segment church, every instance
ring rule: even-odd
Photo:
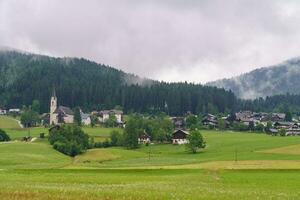
[[[62,106],[58,106],[57,101],[57,99],[55,89],[54,89],[51,97],[50,104],[50,124],[53,125],[61,124],[66,123],[73,123],[74,121],[74,114],[72,110],[68,107]]]

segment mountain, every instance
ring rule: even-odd
[[[82,58],[59,58],[33,54],[11,49],[2,49],[0,52],[0,107],[22,107],[22,105],[30,105],[33,100],[39,100],[42,112],[48,112],[51,92],[55,86],[59,104],[72,107],[80,106],[83,110],[87,111],[113,108],[117,105],[123,107],[125,112],[159,112],[163,111],[171,114],[178,115],[190,111],[194,113],[205,112],[223,112],[231,110],[237,100],[233,93],[225,90],[198,84],[186,83],[166,83],[148,79],[144,79],[134,75],[126,73],[120,70]]]
[[[235,77],[228,79],[224,79],[213,82],[206,84],[210,86],[215,86],[219,88],[224,88],[233,91],[237,97],[244,99],[254,99],[254,98],[270,96],[289,93],[292,94],[300,94],[300,58],[295,58],[286,61],[280,64],[274,66],[257,69],[245,74]]]

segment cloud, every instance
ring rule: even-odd
[[[274,64],[291,57],[299,56],[300,29],[299,25],[300,19],[300,1],[272,0],[261,1],[257,0],[232,0],[228,1],[216,0],[206,0],[200,1],[188,0],[184,1],[178,0],[151,1],[141,0],[91,0],[87,1],[71,0],[0,0],[0,45],[8,46],[33,52],[57,56],[70,56],[83,57],[113,66],[128,72],[145,77],[168,81],[175,81],[204,82],[237,75],[258,67]]]

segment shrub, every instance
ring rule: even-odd
[[[0,142],[6,141],[10,141],[10,138],[4,130],[0,129]]]
[[[45,138],[45,133],[40,133],[40,138]]]
[[[53,144],[53,148],[65,154],[73,157],[85,151],[89,148],[89,136],[83,132],[81,128],[79,126],[75,125],[64,125],[57,129],[53,129],[53,130],[49,132],[49,141],[52,146]]]

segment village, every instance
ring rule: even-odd
[[[221,114],[214,115],[208,113],[201,116],[198,116],[188,111],[184,116],[167,116],[168,120],[173,124],[172,138],[169,140],[174,144],[187,144],[188,142],[189,131],[194,129],[201,130],[240,131],[260,133],[264,133],[275,136],[277,135],[286,136],[300,136],[300,125],[299,118],[294,118],[288,113],[260,113],[249,111],[240,111],[233,114],[229,114],[225,116]],[[53,127],[57,127],[63,124],[73,124],[74,120],[75,110],[66,106],[58,105],[58,98],[56,95],[55,90],[53,90],[50,101],[49,113],[44,113],[39,115],[38,122],[31,126],[44,126],[52,130]],[[89,113],[85,113],[79,108],[80,116],[80,121],[83,126],[88,126],[117,127],[123,129],[126,127],[126,116],[121,109],[102,110],[98,111],[92,111]],[[141,130],[138,135],[138,144],[149,144],[155,142],[153,137],[145,130]],[[15,117],[22,115],[23,110],[19,108],[12,108],[8,109],[0,108],[0,115],[7,115]],[[139,115],[143,118],[155,117],[156,116]],[[22,125],[26,127],[26,123]]]

